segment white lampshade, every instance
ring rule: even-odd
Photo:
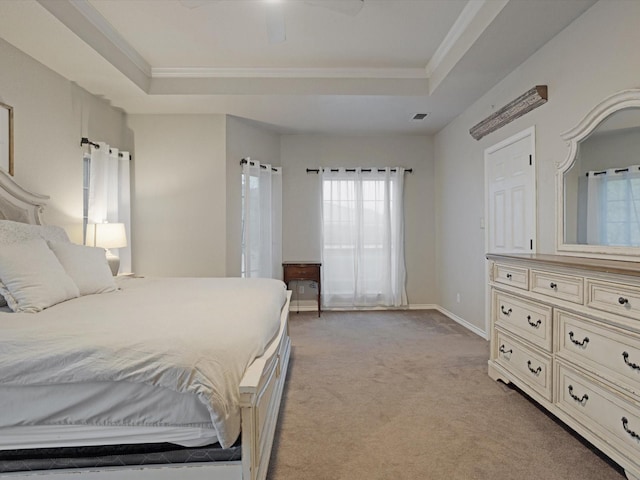
[[[101,247],[106,249],[127,247],[127,241],[124,223],[101,223],[99,224],[88,224],[86,236],[86,244],[90,246]]]

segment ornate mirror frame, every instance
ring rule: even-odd
[[[565,243],[565,188],[564,175],[574,164],[578,154],[580,142],[590,135],[607,117],[620,110],[630,108],[640,108],[640,88],[621,91],[605,99],[594,107],[580,122],[577,126],[560,136],[569,144],[569,152],[564,161],[558,162],[556,174],[556,232],[557,238],[556,247],[558,254],[613,258],[624,260],[637,260],[640,255],[640,247],[623,247],[600,245],[571,244]]]

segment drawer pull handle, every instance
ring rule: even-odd
[[[499,349],[500,353],[506,354],[510,354],[514,352],[513,351],[512,349],[506,350],[505,348],[505,344],[501,345]]]
[[[530,371],[532,373],[537,376],[538,375],[540,374],[542,370],[541,366],[539,366],[535,369],[534,370],[531,366],[532,362],[529,360],[527,363],[528,368]]]
[[[629,361],[629,353],[625,351],[622,354],[625,364],[635,370],[640,370],[640,365],[637,364]]]
[[[579,403],[584,404],[587,400],[588,402],[589,397],[586,393],[581,397],[579,397],[573,393],[573,386],[569,384],[568,388],[569,394],[573,400],[574,400]]]
[[[619,297],[618,299],[618,303],[621,305],[625,305],[629,303],[629,301],[628,299],[623,297]]]
[[[512,279],[512,275],[511,273],[507,273],[506,276],[506,278],[510,280]]]
[[[557,284],[553,282],[551,282],[549,286],[550,286],[551,289],[557,289]]]
[[[507,310],[506,311],[504,306],[501,306],[501,310],[504,315],[508,316],[512,313],[512,309],[510,308]]]
[[[531,320],[531,316],[528,315],[527,317],[527,321],[530,326],[534,328],[539,328],[540,324],[541,325],[542,322],[539,318],[536,322],[532,322]]]
[[[573,343],[578,346],[585,347],[588,342],[589,344],[589,339],[590,338],[586,337],[581,341],[578,341],[573,338],[574,336],[573,330],[569,332],[569,337],[572,343]]]
[[[640,440],[640,435],[637,433],[629,429],[628,424],[628,420],[626,417],[622,417],[622,422],[624,430],[633,438],[637,440]]]

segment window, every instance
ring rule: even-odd
[[[259,199],[259,177],[248,174],[243,172],[241,181],[242,183],[242,242],[241,265],[241,277],[259,277],[260,269],[260,252],[259,245],[255,248],[249,248],[254,245],[252,241],[258,239],[259,244],[259,237],[251,238],[249,231],[255,229],[259,229],[260,222],[258,209],[260,204]],[[254,226],[250,230],[248,222],[254,218]],[[251,211],[245,211],[251,205]]]
[[[640,170],[637,165],[622,169],[613,169],[597,172],[587,172],[587,197],[586,208],[582,213],[586,219],[586,244],[621,246],[640,246]]]
[[[242,181],[242,232],[241,277],[281,278],[282,243],[281,224],[281,181],[282,177],[281,168],[277,168],[270,165],[262,165],[257,161],[246,160],[243,164]]]
[[[90,166],[91,158],[90,154],[86,153],[83,157],[83,240],[86,240],[86,234],[88,222],[89,201],[90,179]]]
[[[617,246],[640,246],[640,175],[633,176],[629,175],[612,175],[603,182],[604,189],[601,206],[602,210],[603,226],[602,236],[606,245]]]
[[[360,169],[350,173],[342,169],[336,172],[325,171],[322,175],[323,269],[324,302],[326,306],[354,307],[363,306],[397,306],[406,304],[405,281],[402,191],[404,173],[387,169],[383,172],[364,172]]]

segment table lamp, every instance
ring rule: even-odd
[[[118,272],[120,263],[119,257],[113,254],[109,249],[127,247],[127,241],[124,223],[101,223],[97,224],[88,224],[87,229],[86,244],[90,246],[106,248],[106,256],[108,263],[113,275],[116,276]]]

